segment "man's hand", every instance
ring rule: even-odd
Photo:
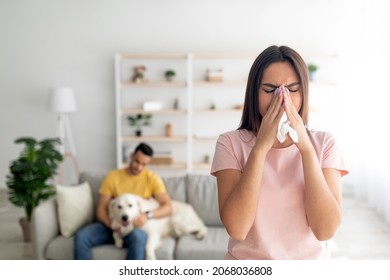
[[[146,213],[142,213],[138,218],[134,220],[133,225],[136,227],[141,227],[146,223],[147,219]]]

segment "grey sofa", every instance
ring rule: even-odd
[[[179,177],[172,177],[162,178],[172,199],[190,203],[208,228],[207,236],[202,240],[198,240],[193,236],[185,236],[178,239],[169,238],[165,238],[161,247],[157,252],[157,258],[164,260],[180,259],[181,260],[204,260],[223,259],[227,249],[228,235],[220,220],[218,212],[217,190],[215,178],[209,175],[191,175],[193,174]],[[33,256],[37,259],[51,259],[64,260],[73,259],[73,237],[66,238],[60,234],[56,198],[52,198],[40,204],[33,212],[31,233],[32,239]],[[93,248],[92,253],[94,259],[108,260],[111,259],[125,259],[126,253],[126,249],[118,249],[114,245],[109,244]],[[82,172],[79,179],[80,183],[88,181],[91,188],[95,207],[98,199],[98,190],[103,179],[104,175]]]

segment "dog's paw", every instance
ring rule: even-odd
[[[156,260],[157,258],[155,253],[153,252],[146,252],[146,260]]]
[[[123,242],[116,242],[115,245],[117,248],[123,248]]]
[[[115,246],[118,248],[123,248],[124,241],[122,239],[118,239],[116,240],[115,241]]]
[[[198,231],[197,231],[195,235],[196,239],[201,240],[203,240],[207,232],[207,228],[204,228],[202,229]]]
[[[203,240],[205,236],[203,233],[199,232],[197,232],[195,236],[197,238],[195,239],[202,240]]]

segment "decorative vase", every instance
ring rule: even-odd
[[[166,137],[172,137],[173,133],[173,127],[171,123],[167,123],[169,124],[166,124],[165,133],[166,131]]]
[[[31,242],[31,223],[27,221],[28,220],[24,217],[23,217],[19,219],[19,224],[20,224],[22,229],[24,242]]]
[[[316,79],[316,71],[310,71],[309,74],[309,80],[311,81],[315,81]]]

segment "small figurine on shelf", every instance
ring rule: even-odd
[[[170,69],[165,72],[165,77],[168,82],[173,81],[174,76],[175,78],[176,72],[174,70]]]
[[[132,126],[136,127],[135,133],[138,137],[142,136],[142,126],[150,126],[152,122],[152,115],[150,114],[139,114],[132,116],[128,116],[127,118],[129,122],[130,126]]]
[[[179,108],[179,100],[180,99],[176,98],[174,100],[173,108],[176,110],[180,109]]]
[[[133,76],[132,81],[136,83],[143,83],[147,81],[146,74],[146,66],[142,65],[138,65],[133,68],[134,72]]]

